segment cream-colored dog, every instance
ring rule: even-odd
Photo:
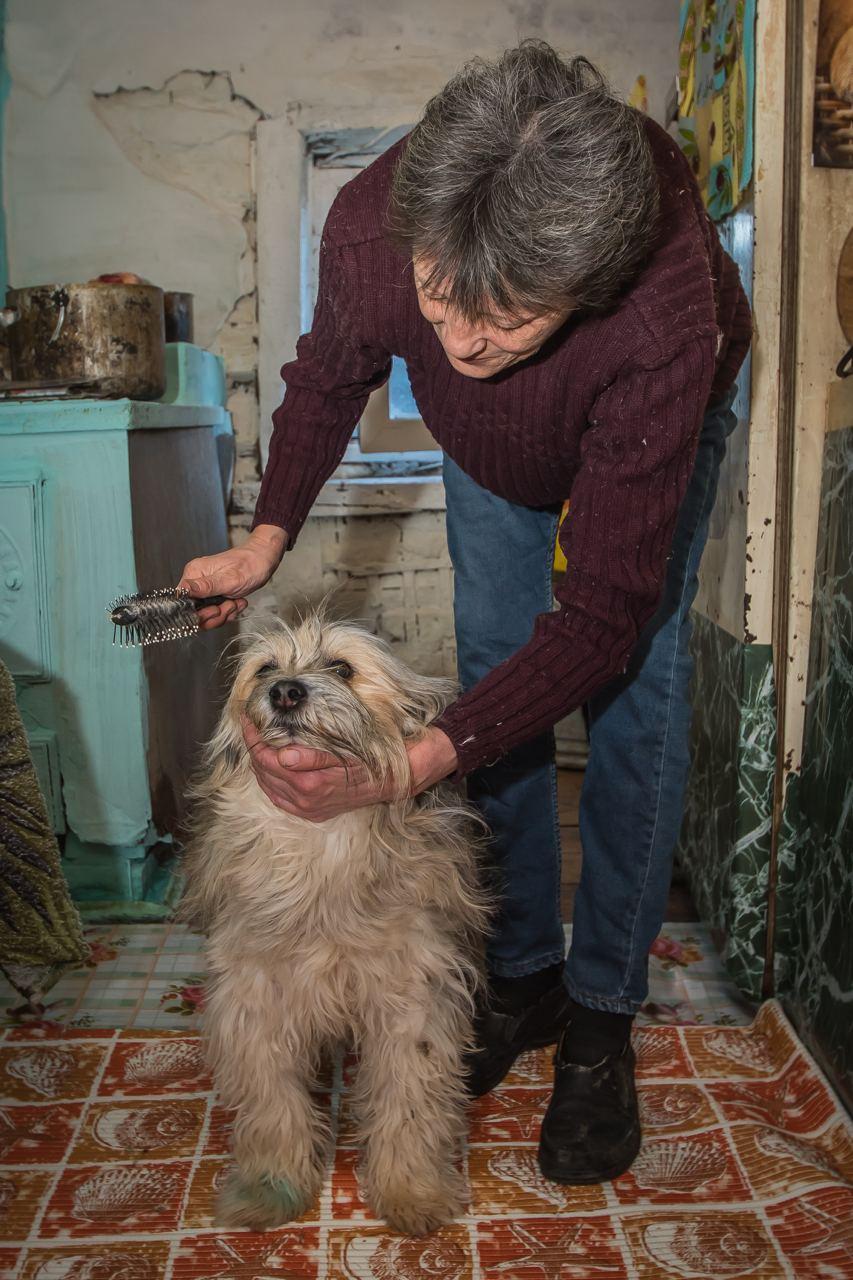
[[[320,1190],[329,1146],[329,1127],[310,1096],[322,1050],[349,1038],[360,1059],[352,1095],[364,1146],[363,1185],[374,1211],[398,1231],[420,1235],[455,1217],[464,1206],[464,1183],[456,1163],[464,1127],[463,1052],[469,1044],[478,944],[487,913],[476,883],[471,814],[449,789],[406,798],[409,775],[405,746],[438,714],[454,690],[448,682],[412,673],[363,629],[312,617],[293,628],[277,622],[249,641],[195,792],[197,816],[186,862],[187,888],[183,915],[207,931],[210,983],[204,1030],[217,1088],[225,1105],[236,1109],[233,1136],[237,1169],[219,1199],[221,1222],[269,1229],[305,1211]],[[273,746],[295,742],[360,762],[375,776],[395,779],[401,798],[314,824],[275,808],[256,783],[240,729],[245,714]]]

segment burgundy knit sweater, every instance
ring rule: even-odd
[[[538,508],[572,498],[560,539],[569,566],[557,590],[559,609],[538,616],[529,642],[450,706],[436,723],[453,741],[459,760],[458,778],[556,723],[621,671],[661,595],[676,518],[689,481],[705,405],[731,387],[751,340],[750,312],[734,265],[721,247],[685,159],[669,135],[649,120],[647,127],[660,182],[661,225],[658,245],[640,275],[608,314],[573,317],[535,357],[488,380],[470,379],[452,369],[435,333],[418,309],[411,265],[389,246],[382,232],[391,174],[401,144],[391,149],[342,189],[329,214],[322,240],[319,293],[311,332],[298,340],[296,358],[281,369],[287,392],[273,419],[275,427],[254,521],[283,527],[292,545],[323,483],[337,466],[370,392],[389,378],[391,354],[404,357],[418,409],[438,443],[478,484],[515,503]],[[499,560],[503,549],[496,538],[493,555]]]

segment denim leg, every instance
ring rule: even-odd
[[[512,504],[482,488],[445,455],[444,462],[448,542],[455,575],[454,610],[460,683],[467,690],[528,640],[536,616],[553,608],[551,568],[559,512],[538,510]],[[560,912],[560,844],[553,732],[517,747],[495,765],[473,772],[468,779],[468,797],[480,808],[492,834],[488,854],[490,877],[498,892],[500,905],[487,951],[488,969],[501,977],[522,976],[564,959],[564,935]]]
[[[662,599],[657,612],[641,635],[626,672],[589,700],[590,752],[581,796],[580,831],[583,854],[581,880],[575,901],[572,941],[566,971],[567,986],[574,1000],[589,1007],[625,1013],[635,1013],[647,995],[648,952],[663,922],[676,844],[680,831],[689,765],[691,659],[688,646],[691,628],[689,612],[698,588],[698,569],[705,543],[726,441],[736,422],[729,397],[708,409],[702,428],[694,470],[679,516]]]

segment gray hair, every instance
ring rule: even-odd
[[[614,96],[601,73],[582,55],[564,60],[544,41],[526,40],[493,62],[475,57],[429,103],[407,140],[394,174],[388,216],[388,233],[398,249],[421,258],[429,270],[423,285],[469,319],[480,319],[495,307],[510,314],[559,310],[567,305],[588,310],[606,310],[643,264],[655,239],[659,186],[641,115]]]

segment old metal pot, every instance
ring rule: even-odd
[[[166,384],[163,291],[148,284],[91,283],[84,284],[48,285],[9,290],[3,320],[8,329],[12,380],[19,382],[60,381],[95,383],[95,395],[153,400],[161,398]]]

